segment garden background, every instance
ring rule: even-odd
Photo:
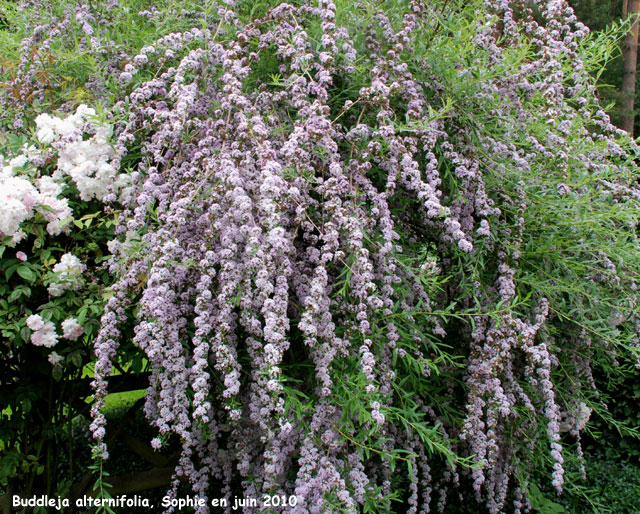
[[[73,513],[76,498],[141,494],[154,508],[118,507],[114,512],[160,512],[161,497],[258,498],[245,512],[323,513],[640,512],[640,311],[638,307],[640,194],[637,143],[615,124],[632,113],[620,110],[621,44],[633,24],[622,18],[622,2],[574,2],[533,0],[189,1],[98,0],[90,2],[24,0],[0,2],[0,412],[0,512],[50,512],[45,508],[11,508],[12,498],[68,498]]]

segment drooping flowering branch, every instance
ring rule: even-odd
[[[552,485],[560,492],[564,479],[561,421],[574,406],[564,393],[566,382],[555,370],[562,361],[578,383],[607,346],[610,305],[615,305],[614,327],[620,334],[633,332],[638,315],[623,306],[637,302],[634,286],[638,271],[636,225],[639,197],[630,146],[595,105],[593,84],[582,64],[580,41],[585,33],[564,2],[494,2],[431,6],[417,0],[379,5],[361,1],[351,10],[327,0],[296,5],[275,2],[262,12],[249,14],[245,5],[218,7],[216,23],[168,35],[141,49],[118,76],[129,97],[115,108],[130,117],[118,127],[116,150],[101,146],[93,152],[99,169],[107,158],[124,158],[128,148],[141,145],[126,212],[122,215],[111,270],[118,278],[96,341],[94,437],[105,456],[103,403],[112,360],[117,358],[124,318],[133,316],[135,342],[153,369],[144,411],[159,434],[151,443],[156,449],[174,435],[183,445],[175,479],[185,474],[198,494],[297,495],[297,504],[277,507],[281,512],[357,512],[373,501],[382,512],[391,510],[391,497],[406,499],[411,512],[428,512],[436,498],[440,511],[452,495],[449,484],[469,483],[490,512],[500,512],[510,500],[518,513],[524,508],[531,448],[545,448]],[[592,328],[590,344],[564,314],[581,304],[576,321]],[[55,131],[55,123],[41,123],[42,138]],[[78,164],[69,159],[68,173],[74,181]],[[609,233],[591,231],[606,219]],[[477,467],[459,465],[464,456]]]

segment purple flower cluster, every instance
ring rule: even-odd
[[[552,317],[548,297],[535,295],[535,307],[518,309],[527,240],[526,215],[535,199],[524,181],[497,186],[496,174],[528,173],[534,164],[559,183],[540,194],[569,195],[576,148],[567,141],[586,119],[600,126],[601,136],[579,133],[594,172],[626,155],[605,115],[592,116],[588,105],[575,101],[594,87],[577,54],[577,41],[583,31],[564,2],[489,2],[473,26],[474,62],[444,70],[434,62],[412,62],[410,54],[427,32],[438,35],[431,9],[417,0],[388,14],[364,2],[375,13],[363,30],[363,41],[340,24],[334,1],[322,0],[294,5],[282,2],[257,19],[246,19],[242,10],[219,4],[214,25],[169,34],[141,50],[119,76],[120,83],[130,88],[128,117],[117,129],[119,157],[138,141],[144,154],[132,176],[132,198],[121,217],[110,270],[118,277],[96,341],[94,422],[90,428],[104,456],[104,396],[127,308],[134,302],[134,343],[144,352],[152,370],[144,411],[160,435],[150,443],[156,449],[173,434],[183,446],[174,479],[186,476],[197,494],[231,494],[236,486],[249,498],[269,494],[297,495],[298,505],[274,510],[293,513],[358,512],[372,498],[383,506],[398,487],[391,463],[398,448],[407,456],[406,497],[410,513],[441,510],[464,479],[493,514],[502,511],[510,498],[517,512],[526,509],[525,484],[519,483],[537,443],[550,447],[551,481],[559,492],[563,485],[562,407],[554,381],[559,345],[546,328]],[[426,392],[431,387],[450,398],[465,397],[458,423]],[[603,190],[627,202],[639,198],[637,188],[622,181],[602,183]],[[452,365],[437,360],[447,346],[466,358],[462,385]],[[467,469],[441,459],[447,450],[469,456],[478,466]],[[514,65],[504,45],[530,45],[528,57]],[[447,102],[455,82],[471,87],[453,107]],[[454,300],[462,321],[445,330],[445,318]],[[157,69],[154,78],[129,87],[141,69]],[[489,110],[499,123],[476,121],[470,113]],[[433,286],[440,275],[452,278],[447,285]],[[90,25],[88,13],[80,12],[77,22]],[[415,398],[401,392],[415,382]],[[445,442],[433,451],[429,436]],[[567,62],[574,62],[572,76],[565,76]],[[611,276],[612,260],[600,259]],[[546,130],[527,134],[533,124]]]

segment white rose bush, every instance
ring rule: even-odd
[[[66,485],[53,484],[51,472],[60,464],[54,448],[60,448],[74,417],[88,408],[82,399],[91,393],[85,371],[93,359],[91,341],[85,337],[96,333],[103,310],[105,287],[109,282],[107,271],[100,271],[102,261],[108,253],[106,244],[112,239],[116,212],[114,203],[106,213],[103,195],[120,193],[128,178],[118,180],[119,175],[111,166],[114,155],[111,147],[105,153],[109,124],[97,123],[96,111],[81,104],[75,114],[60,118],[43,114],[34,119],[35,135],[17,137],[12,133],[3,156],[0,189],[2,220],[0,229],[2,262],[2,293],[0,322],[3,349],[1,391],[3,414],[2,441],[3,449],[0,465],[0,482],[11,491],[11,480],[28,485],[19,493],[28,494],[42,489],[38,482],[43,480],[50,491],[63,491]],[[70,168],[67,163],[80,141],[84,144],[85,154],[82,170]],[[108,165],[112,171],[99,176],[98,170]],[[51,138],[47,131],[51,124],[56,128]],[[102,133],[101,140],[96,143],[96,133]]]
[[[3,153],[0,180],[2,395],[0,486],[6,494],[59,494],[71,498],[89,490],[82,474],[96,472],[98,496],[132,491],[120,479],[111,489],[101,478],[119,451],[106,407],[110,393],[144,388],[144,399],[130,408],[146,418],[148,439],[135,452],[169,473],[159,483],[167,497],[225,498],[229,514],[235,497],[261,499],[240,508],[244,513],[323,513],[532,512],[539,504],[585,493],[582,435],[597,416],[632,435],[637,433],[609,416],[594,375],[620,375],[640,361],[640,312],[638,308],[640,195],[637,144],[612,124],[597,98],[593,75],[612,50],[615,41],[591,34],[562,0],[392,1],[282,1],[131,2],[56,3],[46,15],[39,0],[23,0],[8,18],[30,29],[9,34],[2,44],[16,52],[1,89]],[[78,424],[88,424],[92,463],[70,460]],[[214,512],[207,501],[194,512]]]

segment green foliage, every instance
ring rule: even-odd
[[[163,0],[150,4],[145,0],[124,0],[119,2],[118,8],[108,10],[99,3],[89,3],[90,13],[100,19],[103,32],[101,40],[113,43],[99,51],[91,48],[91,42],[75,18],[72,5],[63,0],[47,1],[48,9],[17,9],[14,0],[0,0],[0,28],[0,88],[4,88],[7,96],[14,96],[15,103],[7,105],[0,115],[0,126],[13,127],[15,117],[31,119],[41,112],[53,112],[66,102],[78,105],[82,103],[112,106],[124,96],[125,91],[117,81],[117,74],[111,68],[116,61],[122,70],[128,62],[127,56],[136,55],[143,46],[169,33],[210,24],[215,2]],[[27,97],[21,89],[24,73],[32,69],[29,63],[21,70],[18,50],[23,39],[31,36],[32,27],[51,23],[55,18],[59,20],[68,18],[71,23],[64,33],[51,36],[49,48],[43,53],[34,44],[30,61],[35,57],[45,62],[47,66],[33,66],[34,80],[27,84]],[[138,81],[147,80],[153,76],[153,71],[139,73]],[[154,17],[142,16],[139,12],[154,10]],[[49,37],[46,33],[38,39]],[[44,98],[38,98],[41,91]]]
[[[592,73],[598,78],[598,89],[603,105],[609,105],[609,111],[614,122],[619,123],[624,113],[617,105],[624,95],[621,91],[623,70],[621,47],[626,32],[629,28],[629,20],[622,20],[623,0],[600,1],[586,0],[569,0],[568,3],[574,8],[577,18],[591,29],[593,38],[598,40],[598,44],[593,48],[607,49],[606,58],[598,69]],[[636,112],[639,112],[640,91],[636,87]]]
[[[640,466],[636,463],[629,463],[617,457],[607,456],[605,452],[588,453],[585,460],[587,477],[586,481],[576,484],[576,494],[562,500],[569,514],[636,514],[640,512]]]
[[[89,469],[94,472],[96,479],[95,483],[93,485],[92,490],[95,498],[104,500],[113,498],[108,489],[112,486],[108,482],[109,473],[103,469],[103,462],[98,460],[98,464],[89,465]],[[103,504],[96,509],[96,514],[116,514],[114,510],[107,504]]]
[[[542,493],[537,485],[532,483],[529,487],[529,498],[533,511],[542,514],[567,514],[567,511],[564,506],[550,499]]]
[[[607,410],[603,409],[590,425],[589,437],[586,442],[586,447],[593,452],[597,451],[604,454],[607,459],[614,460],[627,461],[635,465],[640,464],[640,403],[640,371],[636,368],[635,363],[619,365],[620,374],[613,376],[596,376],[596,380],[606,395]]]

